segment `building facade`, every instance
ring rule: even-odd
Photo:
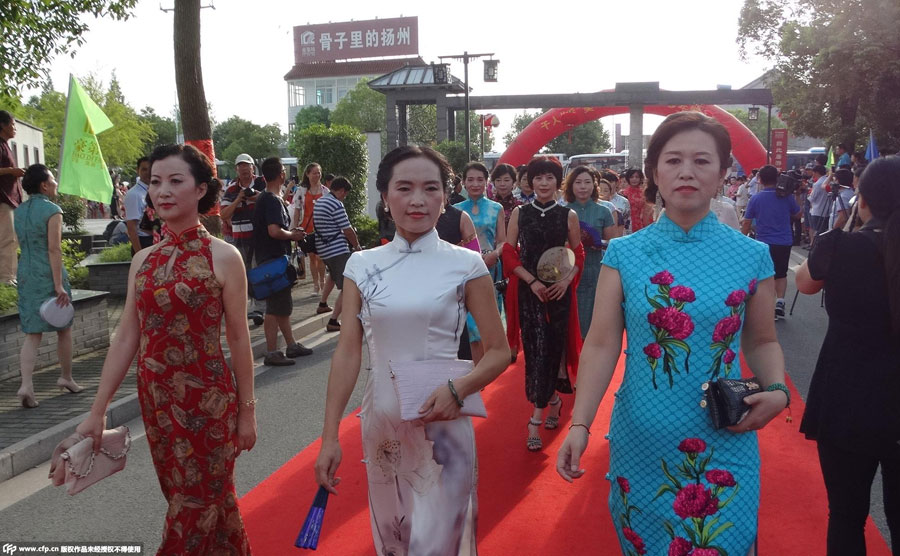
[[[16,124],[17,130],[16,137],[10,140],[9,145],[11,149],[16,166],[26,168],[31,165],[39,163],[46,164],[43,141],[43,130],[27,122],[16,119]]]

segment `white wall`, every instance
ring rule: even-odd
[[[15,137],[8,142],[14,155],[16,166],[24,168],[32,164],[40,163],[46,164],[43,141],[43,131],[23,121],[16,119],[17,132]],[[56,153],[51,156],[58,157],[58,153]]]

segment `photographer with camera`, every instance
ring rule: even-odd
[[[800,217],[801,211],[792,194],[799,185],[800,181],[798,173],[794,171],[779,174],[777,168],[771,165],[766,165],[760,169],[757,178],[762,188],[756,195],[752,196],[745,212],[741,232],[749,236],[754,219],[757,240],[768,245],[775,271],[774,280],[776,293],[775,320],[782,320],[785,315],[784,297],[786,290],[788,268],[793,240],[792,233],[792,221]]]
[[[834,172],[830,188],[830,194],[832,205],[830,213],[829,224],[828,229],[838,229],[843,228],[849,218],[851,211],[851,202],[855,193],[853,187],[854,176],[851,170],[842,168]]]

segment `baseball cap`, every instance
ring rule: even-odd
[[[253,158],[249,154],[243,153],[238,155],[235,161],[235,165],[242,163],[248,163],[252,165],[254,164]]]

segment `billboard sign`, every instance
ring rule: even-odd
[[[418,17],[405,17],[299,26],[294,27],[295,64],[349,59],[418,54]]]

